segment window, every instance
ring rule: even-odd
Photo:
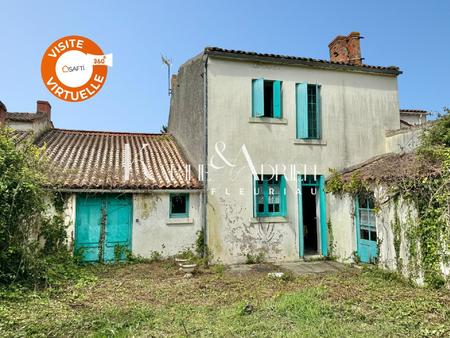
[[[377,238],[374,205],[374,199],[372,195],[363,195],[358,197],[358,201],[359,205],[358,210],[359,214],[360,234],[360,238],[364,240],[377,241]]]
[[[320,98],[320,85],[303,83],[296,84],[296,104],[297,126],[297,138],[302,139],[320,139],[320,131],[321,127],[320,120],[321,109]]]
[[[183,194],[179,193],[181,194],[170,194],[170,218],[185,218],[189,217],[189,195],[187,194]]]
[[[252,80],[252,117],[261,117],[280,118],[282,117],[281,106],[281,81],[275,81],[260,79]]]
[[[286,188],[285,177],[281,175],[277,176],[269,175],[258,175],[254,182],[254,217],[286,216]]]

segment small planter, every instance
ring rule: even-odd
[[[179,258],[175,258],[175,262],[180,266],[182,266],[184,264],[188,264],[189,262],[189,260],[187,259]]]
[[[194,271],[197,266],[197,264],[180,264],[181,268],[181,269],[185,274],[184,278],[188,278],[192,277]]]

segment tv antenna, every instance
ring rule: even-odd
[[[172,60],[169,59],[161,54],[161,59],[163,64],[167,65],[168,71],[168,94],[169,96],[172,94],[171,81],[170,76],[171,78],[171,68]]]

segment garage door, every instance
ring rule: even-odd
[[[75,239],[75,252],[81,256],[82,260],[87,262],[110,261],[117,259],[125,259],[127,250],[131,250],[131,245],[132,203],[130,195],[117,195],[113,194],[97,195],[83,194],[85,195],[77,195],[76,210]]]

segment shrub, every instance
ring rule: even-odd
[[[4,128],[0,130],[0,271],[0,284],[10,284],[15,282],[30,283],[37,285],[48,285],[53,271],[52,263],[49,255],[55,255],[59,261],[68,259],[66,241],[66,233],[63,218],[59,215],[49,217],[46,213],[50,204],[54,199],[55,194],[44,188],[48,182],[46,176],[47,164],[43,154],[44,150],[35,146],[29,141],[24,141],[17,145],[14,141],[13,132]]]

